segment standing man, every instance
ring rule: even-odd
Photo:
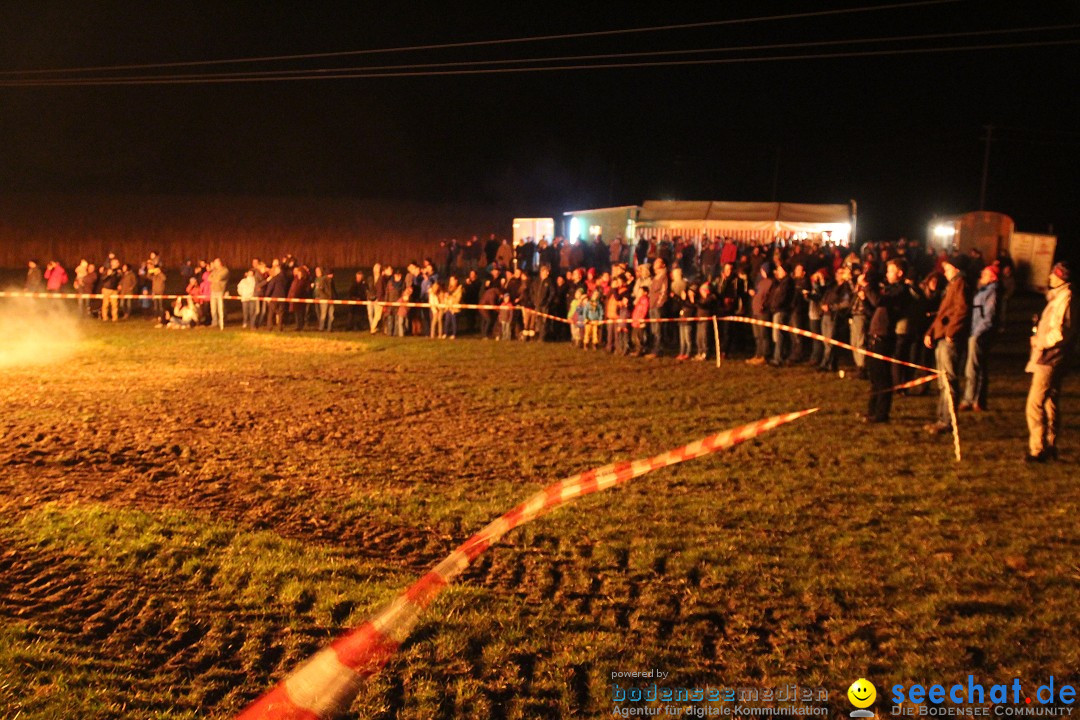
[[[654,271],[653,278],[649,288],[649,318],[654,321],[651,325],[652,339],[652,348],[647,357],[656,359],[661,351],[662,337],[661,333],[662,323],[656,322],[662,318],[664,309],[670,296],[670,285],[667,273],[667,263],[661,258],[657,258],[653,263]]]
[[[978,287],[972,303],[971,333],[968,340],[964,397],[958,408],[962,411],[968,410],[983,411],[987,409],[988,371],[988,358],[994,338],[997,334],[997,304],[999,291],[998,267],[995,263],[984,267],[981,272]]]
[[[926,425],[925,429],[932,434],[950,432],[952,427],[950,399],[954,409],[958,398],[959,386],[956,370],[959,354],[959,344],[963,339],[967,328],[969,309],[966,293],[966,284],[960,265],[963,259],[953,256],[944,261],[943,270],[948,283],[941,304],[929,329],[924,338],[924,346],[934,349],[941,391],[938,407],[938,417],[937,422]]]
[[[39,264],[35,259],[28,262],[28,269],[25,286],[26,292],[43,292],[45,289],[45,284],[43,272]]]
[[[117,321],[119,312],[118,290],[121,278],[120,263],[118,259],[114,257],[110,260],[109,266],[104,275],[100,280],[101,284],[100,293],[102,295],[101,316],[102,321],[106,321],[111,310],[113,323]]]
[[[225,315],[224,302],[224,296],[226,292],[229,274],[229,270],[222,262],[220,258],[215,258],[212,262],[210,268],[210,296],[211,326],[215,325],[224,330]]]
[[[777,262],[774,271],[774,282],[766,304],[772,322],[776,325],[789,325],[792,312],[794,307],[795,293],[794,281],[782,262]],[[774,347],[773,359],[768,363],[774,367],[782,367],[785,361],[789,334],[778,327],[772,327],[772,336]]]
[[[1033,376],[1026,407],[1026,416],[1029,433],[1029,449],[1024,462],[1044,462],[1058,459],[1056,443],[1060,422],[1058,400],[1075,338],[1075,323],[1070,268],[1065,262],[1055,264],[1049,277],[1048,302],[1041,315],[1031,340],[1031,355],[1025,370]]]
[[[880,355],[895,357],[897,319],[910,312],[911,297],[905,280],[906,262],[901,258],[894,258],[886,264],[886,284],[882,287],[864,275],[860,276],[859,284],[867,305],[872,311],[868,328],[867,350]],[[884,423],[889,421],[892,398],[892,379],[891,364],[886,361],[867,356],[866,362],[870,383],[870,397],[865,421],[871,423]]]

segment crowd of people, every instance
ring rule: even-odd
[[[444,242],[437,256],[399,266],[376,264],[370,273],[357,271],[342,294],[330,269],[301,263],[291,255],[265,262],[255,258],[239,279],[221,260],[184,262],[177,270],[185,290],[174,302],[164,302],[166,274],[157,252],[135,267],[111,255],[101,263],[79,262],[72,280],[59,262],[30,263],[26,290],[60,292],[70,280],[74,291],[102,296],[79,301],[83,313],[114,322],[139,311],[152,315],[162,328],[226,327],[226,298],[233,287],[241,302],[242,328],[333,330],[336,321],[348,331],[453,339],[461,332],[501,341],[570,341],[575,347],[652,358],[670,355],[680,361],[746,355],[746,363],[778,368],[806,364],[822,372],[835,372],[847,352],[828,342],[785,331],[776,325],[801,329],[908,365],[883,360],[857,351],[851,354],[852,374],[871,383],[866,423],[888,423],[894,390],[921,374],[915,366],[935,369],[941,382],[936,419],[925,427],[932,434],[951,432],[954,413],[986,411],[989,401],[990,359],[1015,287],[1014,267],[1007,254],[985,259],[976,251],[952,256],[907,240],[865,243],[858,252],[828,242],[779,239],[770,244],[754,244],[721,237],[696,241],[674,238],[603,241],[597,238],[571,243],[559,238],[513,245],[492,235],[488,241]],[[1028,401],[1029,462],[1056,458],[1057,398],[1073,337],[1069,267],[1059,262],[1052,275],[1050,304],[1032,337],[1032,395]],[[729,322],[734,316],[772,325]],[[926,384],[900,392],[927,393]],[[147,296],[133,303],[129,295]]]

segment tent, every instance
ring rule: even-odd
[[[778,237],[824,237],[842,244],[849,244],[854,223],[853,204],[815,204],[772,202],[692,201],[650,201],[640,206],[625,206],[566,212],[568,237],[573,241],[580,237],[602,235],[607,241],[616,235],[628,238],[644,237],[651,238],[679,236],[698,241],[704,236],[723,236],[741,240],[766,242]]]
[[[775,202],[688,201],[646,201],[639,212],[636,224],[637,231],[646,237],[679,235],[695,239],[703,235],[713,237],[721,235],[737,239],[767,241],[776,237],[825,236],[846,245],[851,237],[852,223],[851,206],[844,204],[814,204]]]

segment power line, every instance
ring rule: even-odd
[[[515,59],[480,60],[432,63],[423,63],[307,69],[175,74],[127,75],[70,79],[77,82],[142,81],[161,79],[256,78],[287,77],[291,75],[313,76],[317,74],[328,78],[340,73],[347,73],[502,65],[518,65],[536,63],[614,59],[786,49],[896,42],[904,42],[966,37],[982,37],[994,35],[1076,29],[1080,23],[973,31],[832,40],[706,48],[556,56]],[[63,82],[65,78],[45,78],[39,81],[30,80],[20,81],[30,84],[41,82]]]
[[[322,59],[350,56],[499,45],[608,36],[714,27],[871,12],[955,3],[963,0],[919,0],[909,2],[753,17],[611,30],[593,31],[477,41],[458,42],[359,50],[193,61],[45,69],[0,71],[0,75],[31,75],[188,67],[227,64],[274,62],[294,60]]]
[[[783,61],[946,53],[1003,49],[1063,46],[1080,44],[1080,38],[1061,40],[902,49],[729,58],[618,63],[604,63],[507,68],[493,68],[392,72],[352,72],[337,74],[314,72],[304,75],[263,77],[246,75],[229,77],[212,77],[196,79],[173,78],[168,76],[152,79],[118,79],[106,80],[88,79],[58,80],[0,80],[0,87],[44,87],[203,84],[212,84],[351,79],[452,76],[636,68],[717,65]]]

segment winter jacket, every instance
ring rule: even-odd
[[[977,338],[994,329],[997,318],[997,302],[1000,285],[996,281],[988,284],[978,289],[972,301],[971,336]]]
[[[663,308],[669,298],[670,289],[668,277],[666,269],[658,270],[649,287],[649,300],[650,308],[657,309]]]
[[[1031,342],[1031,355],[1025,372],[1034,372],[1037,366],[1047,366],[1054,368],[1063,365],[1074,343],[1076,332],[1071,284],[1067,283],[1047,291],[1047,304],[1040,316],[1036,330]]]
[[[940,306],[928,332],[933,342],[946,338],[954,339],[959,335],[963,334],[967,326],[969,311],[968,302],[966,296],[966,283],[962,274],[957,274],[947,286]]]
[[[315,280],[314,293],[314,298],[321,300],[330,300],[334,298],[334,292],[332,278],[327,275],[323,275]]]
[[[241,300],[249,300],[253,299],[255,292],[255,288],[256,282],[254,276],[246,276],[237,284],[237,292]]]
[[[48,291],[57,292],[68,282],[68,275],[62,266],[57,265],[52,268],[46,270],[44,274],[46,281],[46,287]]]
[[[287,298],[290,285],[289,278],[282,273],[269,278],[266,291],[266,297],[277,298]]]
[[[754,315],[763,315],[770,311],[767,304],[771,292],[774,279],[770,277],[760,277],[757,283],[751,305]]]
[[[776,280],[772,285],[771,290],[766,300],[767,309],[771,313],[787,313],[791,312],[794,306],[794,292],[795,292],[793,280],[790,275],[785,275],[782,279]]]
[[[210,282],[210,292],[216,294],[225,294],[229,275],[229,268],[222,266],[209,270]]]
[[[649,295],[643,292],[634,303],[632,314],[632,326],[635,328],[640,328],[644,326],[644,319],[648,317],[649,309]]]
[[[43,274],[39,265],[28,269],[27,277],[25,286],[26,292],[42,292],[45,288]]]

